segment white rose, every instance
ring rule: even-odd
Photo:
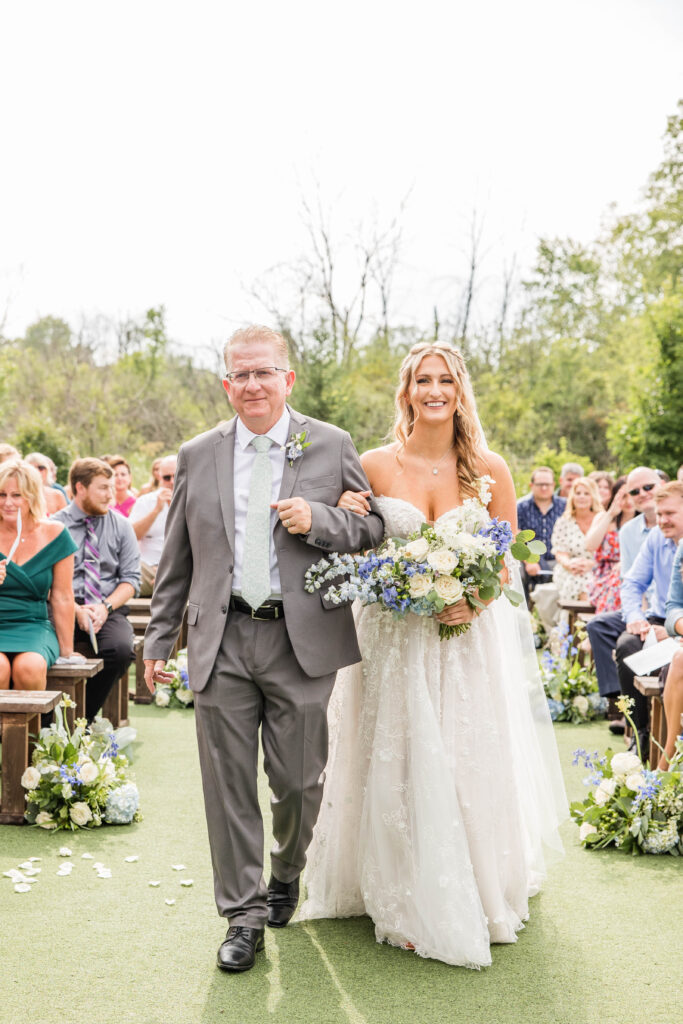
[[[84,802],[76,802],[70,809],[69,814],[72,821],[78,826],[85,826],[90,820],[91,822],[93,816],[90,807]]]
[[[580,841],[584,841],[588,835],[593,834],[597,832],[597,828],[593,825],[589,823],[585,822],[580,826],[579,833],[579,837]]]
[[[104,773],[104,777],[106,781],[111,781],[115,777],[116,773],[116,769],[114,764],[111,759],[106,759],[104,763],[103,769]]]
[[[434,584],[434,588],[438,596],[448,604],[453,604],[460,600],[465,592],[462,583],[453,576],[437,576]]]
[[[451,572],[457,565],[457,558],[453,552],[446,548],[442,548],[431,552],[427,555],[427,563],[437,572],[447,574]]]
[[[626,776],[643,768],[640,760],[637,755],[629,752],[622,752],[613,756],[611,760],[611,767],[614,774]]]
[[[23,788],[30,790],[36,789],[41,779],[41,774],[39,770],[32,766],[27,767],[22,776],[20,781]]]
[[[613,796],[616,788],[616,782],[614,778],[608,778],[602,780],[597,789],[594,795],[595,802],[599,805],[602,806],[607,803],[609,799]]]
[[[586,715],[589,709],[589,703],[587,699],[584,695],[579,694],[574,697],[572,701],[573,706],[578,710],[581,715]]]
[[[423,561],[427,554],[429,549],[429,544],[424,537],[420,537],[406,545],[403,549],[403,553],[408,557],[417,561]]]
[[[189,688],[180,686],[176,691],[176,698],[182,703],[186,705],[193,703],[194,697],[193,691]]]
[[[170,698],[169,694],[166,690],[162,688],[158,688],[155,695],[155,705],[162,707],[167,707],[170,702]]]
[[[36,817],[35,822],[37,825],[45,829],[52,829],[56,828],[56,824],[53,819],[52,815],[45,811],[40,811]]]
[[[99,773],[96,765],[90,760],[83,763],[80,769],[80,778],[84,784],[89,785],[97,779]]]
[[[433,578],[428,574],[417,574],[410,578],[409,588],[410,596],[416,598],[420,598],[426,596],[432,588],[433,584]]]
[[[637,792],[643,782],[643,776],[641,771],[629,774],[626,778],[626,785],[628,789],[634,792]]]

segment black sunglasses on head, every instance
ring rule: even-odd
[[[637,487],[629,490],[628,494],[632,496],[637,496],[641,491],[646,492],[650,492],[658,485],[654,483],[649,483],[641,487]]]
[[[175,474],[165,474],[161,476],[161,479],[165,481],[170,481],[174,479]]]

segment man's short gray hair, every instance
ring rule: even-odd
[[[247,346],[260,342],[267,342],[272,344],[277,352],[277,358],[283,364],[280,369],[289,369],[289,356],[287,343],[282,334],[264,325],[251,325],[238,330],[230,337],[225,346],[223,354],[226,370],[230,370],[230,356],[233,349],[238,346]]]
[[[580,464],[572,462],[568,462],[562,466],[560,475],[563,477],[568,473],[573,473],[580,477],[584,476],[584,469]]]

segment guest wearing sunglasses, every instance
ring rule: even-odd
[[[148,597],[152,594],[159,562],[163,545],[165,528],[174,485],[177,459],[175,454],[162,459],[159,468],[160,486],[155,490],[138,497],[129,517],[137,536],[141,555],[141,580],[140,597]]]

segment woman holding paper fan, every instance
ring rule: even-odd
[[[11,460],[0,465],[0,689],[46,689],[46,671],[60,656],[69,657],[73,654],[74,606],[72,583],[75,545],[68,530],[60,523],[47,519],[41,478],[34,468],[19,460]],[[54,626],[47,614],[49,605]]]

